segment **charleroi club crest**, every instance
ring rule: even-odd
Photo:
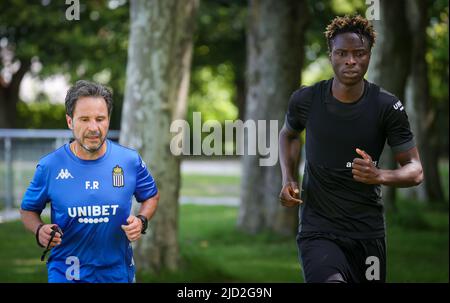
[[[124,185],[124,174],[123,170],[120,166],[116,165],[113,169],[112,175],[113,177],[113,186],[116,187],[123,187]]]

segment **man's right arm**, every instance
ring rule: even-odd
[[[30,231],[36,235],[36,231],[41,224],[44,225],[40,228],[38,238],[39,242],[42,246],[46,247],[51,237],[52,227],[56,224],[45,224],[38,213],[33,211],[29,211],[21,209],[20,212],[22,221],[26,229]],[[51,247],[61,244],[61,235],[58,233],[56,233],[50,246]]]
[[[39,214],[36,212],[20,209],[21,218],[25,228],[35,234],[37,229],[38,228],[40,224],[44,224]]]
[[[292,207],[301,204],[302,202],[299,198],[298,171],[300,160],[301,141],[300,141],[299,132],[292,130],[285,124],[282,128],[279,135],[279,155],[282,174],[282,189],[279,197],[280,201],[283,206]]]
[[[39,213],[46,207],[46,203],[49,199],[47,191],[48,187],[48,169],[40,162],[37,166],[33,179],[24,195],[20,210],[22,221],[26,229],[35,234],[41,224],[42,226],[39,230],[38,241],[42,246],[46,247],[51,236],[52,228],[55,224],[44,224]],[[50,246],[51,247],[55,246],[61,243],[61,235],[57,232]]]

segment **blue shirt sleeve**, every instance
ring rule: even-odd
[[[137,202],[142,202],[147,200],[151,198],[157,194],[158,190],[155,182],[152,176],[148,170],[144,162],[140,156],[138,156],[138,163],[136,181],[136,188],[134,194],[136,198]]]
[[[24,195],[22,200],[21,209],[25,210],[30,211],[38,212],[40,214],[45,207],[47,202],[49,202],[48,191],[48,181],[47,183],[48,175],[47,170],[40,164],[38,164],[32,181],[31,181],[30,185]]]

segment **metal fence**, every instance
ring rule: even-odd
[[[24,129],[0,129],[0,209],[10,209],[20,206],[23,195],[32,179],[37,164],[39,159],[68,142],[73,138],[71,130],[46,130]],[[108,138],[114,141],[118,141],[119,137],[119,131],[115,130],[111,130],[108,134]]]

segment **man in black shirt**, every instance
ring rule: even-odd
[[[283,185],[280,195],[280,202],[287,207],[300,205],[300,224],[297,241],[305,282],[384,282],[386,277],[385,224],[383,205],[381,199],[381,185],[407,187],[420,184],[423,178],[421,162],[410,128],[407,115],[400,101],[393,95],[363,78],[368,68],[372,47],[375,41],[375,33],[368,21],[360,16],[335,17],[325,33],[328,42],[329,56],[334,72],[333,78],[308,87],[303,87],[293,93],[290,99],[285,123],[280,133],[280,162],[282,171]],[[301,191],[299,191],[297,170],[299,157],[299,133],[306,128],[306,159]],[[378,168],[378,161],[387,140],[400,167],[394,170],[386,170]]]

